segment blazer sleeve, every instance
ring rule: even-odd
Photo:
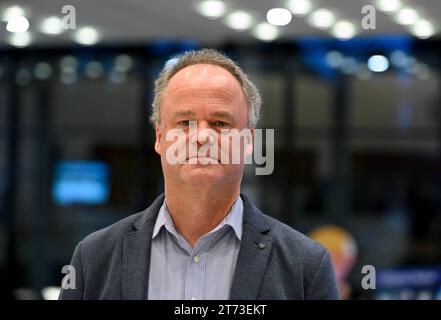
[[[73,255],[71,262],[70,261],[70,266],[75,268],[69,272],[65,277],[62,282],[62,286],[59,297],[59,300],[79,300],[83,299],[83,289],[84,291],[83,282],[83,270],[81,258],[81,241],[75,249]],[[70,277],[68,285],[64,285],[66,277]],[[75,273],[72,275],[72,271]]]
[[[335,276],[329,251],[325,249],[323,253],[310,285],[307,291],[306,299],[313,300],[340,300],[340,295]]]

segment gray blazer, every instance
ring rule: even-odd
[[[288,226],[262,213],[245,195],[241,194],[244,203],[243,234],[230,294],[231,300],[242,299],[254,300],[259,299],[267,300],[274,299],[339,299],[339,294],[329,253],[324,247]],[[165,195],[160,195],[147,210],[128,217],[106,228],[93,233],[80,242],[75,249],[71,263],[76,269],[76,289],[62,289],[59,299],[146,299],[148,287],[151,240],[156,217]]]

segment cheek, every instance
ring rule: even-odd
[[[227,156],[231,153],[231,140],[230,136],[223,135],[219,135],[218,138],[218,143],[220,151],[222,155]]]
[[[162,161],[166,166],[178,165],[183,163],[187,160],[189,140],[188,135],[185,131],[182,130],[172,129],[162,135],[160,143],[161,147],[161,155]]]
[[[185,141],[187,135],[184,130],[177,129],[170,126],[164,126],[164,128],[161,128],[161,135],[160,142],[161,146],[168,146],[172,144],[181,143],[183,142],[181,141]]]
[[[221,160],[223,164],[239,164],[243,163],[244,159],[245,151],[245,139],[238,136],[232,135],[221,135],[219,141],[219,147],[221,155]]]

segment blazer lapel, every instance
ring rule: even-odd
[[[259,291],[265,272],[273,241],[271,237],[264,235],[269,231],[269,226],[263,219],[262,213],[256,208],[246,196],[241,195],[244,203],[244,218],[242,239],[231,289],[230,295],[230,299],[235,300],[253,300],[257,299]]]
[[[268,224],[263,220],[263,215],[252,203],[245,195],[241,194],[244,204],[244,215],[242,239],[229,299],[236,300],[244,299],[249,300],[253,300],[257,299],[259,291],[265,272],[273,241],[271,237],[266,235],[270,229]],[[122,300],[145,300],[148,296],[148,289],[149,271],[151,251],[151,242],[153,229],[159,209],[164,200],[164,195],[160,195],[154,202],[134,224],[134,231],[124,235],[123,246],[122,277]]]
[[[122,277],[122,300],[146,300],[148,296],[148,288],[149,272],[151,249],[152,232],[159,209],[165,197],[161,194],[145,212],[134,224],[134,231],[124,235],[123,246]]]

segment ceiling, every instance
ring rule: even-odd
[[[226,26],[222,19],[211,20],[198,14],[195,9],[196,0],[71,0],[67,1],[47,0],[19,0],[15,1],[4,0],[0,2],[0,12],[5,8],[11,5],[19,5],[25,9],[33,39],[32,46],[61,46],[72,43],[73,29],[56,36],[50,36],[40,33],[37,27],[43,18],[53,15],[64,17],[60,10],[64,4],[72,4],[76,10],[76,21],[77,27],[89,25],[99,29],[102,43],[143,43],[156,39],[193,39],[208,45],[215,44],[225,41],[249,41],[254,39],[249,31],[238,32]],[[360,25],[362,16],[361,9],[365,4],[374,4],[375,0],[311,0],[315,8],[323,8],[332,9],[336,14],[338,18],[351,19]],[[251,12],[257,21],[265,21],[266,11],[274,7],[283,7],[285,2],[281,0],[270,1],[260,0],[226,0],[228,11],[236,9],[243,9]],[[291,23],[281,28],[282,34],[281,39],[292,39],[299,36],[315,35],[320,36],[330,36],[329,32],[312,28],[306,21],[306,17],[295,16]],[[410,33],[406,28],[394,22],[392,18],[381,11],[377,11],[377,23],[376,30],[370,30],[360,31],[362,36],[393,34],[401,35]],[[407,4],[417,9],[422,14],[433,21],[439,28],[441,20],[441,0],[402,0]],[[7,46],[8,38],[11,34],[5,30],[6,22],[0,22],[0,46]]]

